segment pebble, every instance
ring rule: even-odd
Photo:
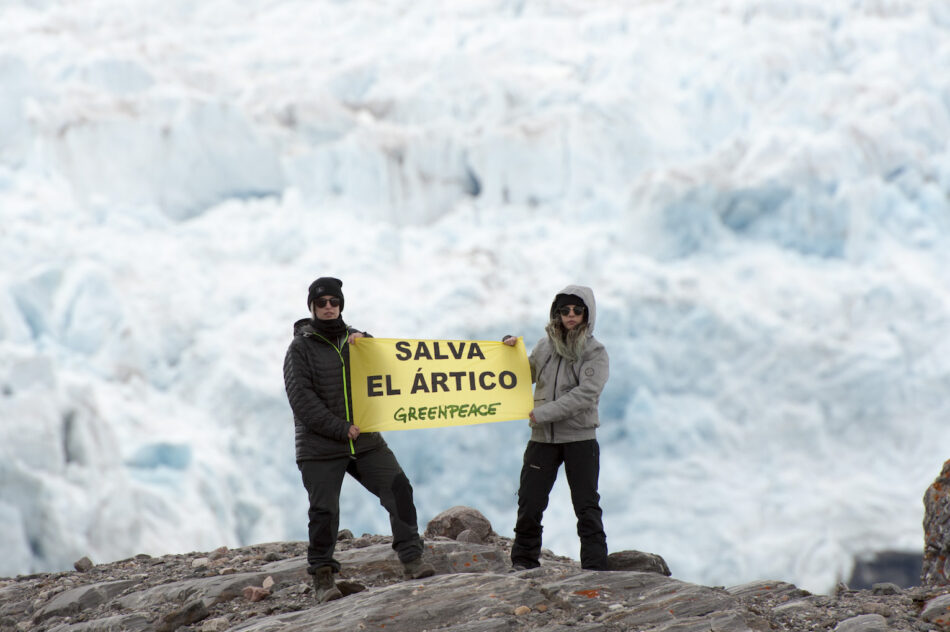
[[[230,621],[225,617],[217,617],[203,622],[200,628],[200,632],[223,632],[229,629],[230,625]]]
[[[270,596],[270,591],[261,587],[253,586],[244,587],[243,595],[248,601],[257,602],[262,600]]]

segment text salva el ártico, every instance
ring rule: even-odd
[[[506,370],[496,372],[491,370],[477,371],[470,370],[428,371],[419,368],[413,375],[411,387],[407,390],[409,395],[440,393],[488,392],[498,388],[509,391],[517,386],[518,378],[514,372]],[[486,360],[485,356],[477,342],[457,341],[421,341],[399,341],[395,343],[395,359],[401,362],[451,360]],[[401,406],[393,412],[393,419],[402,422],[475,417],[486,417],[494,415],[500,402],[485,403],[461,402],[424,406]],[[394,385],[392,374],[377,374],[366,376],[367,397],[397,396],[403,394],[403,389]]]

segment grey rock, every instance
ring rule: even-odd
[[[451,628],[451,632],[511,632],[514,628],[508,620],[503,618],[494,618],[485,620],[475,621],[458,625]],[[576,632],[577,628],[568,628]]]
[[[608,568],[612,571],[636,571],[657,573],[669,577],[671,573],[664,559],[659,555],[632,550],[627,550],[608,554]]]
[[[780,616],[789,616],[794,615],[801,616],[816,611],[815,605],[811,601],[804,599],[799,599],[786,602],[775,607],[772,611],[773,615]]]
[[[487,572],[507,572],[509,562],[504,552],[493,546],[442,541],[427,542],[423,556],[425,561],[433,565],[437,574]],[[340,562],[345,572],[348,567],[358,567],[362,579],[371,582],[402,577],[402,565],[389,545],[375,544],[338,553],[336,557]]]
[[[871,589],[873,594],[878,595],[900,594],[902,592],[902,588],[896,584],[888,582],[873,584]]]
[[[211,561],[209,557],[200,557],[192,560],[191,564],[192,568],[197,569],[203,569],[208,567]]]
[[[782,581],[760,580],[727,588],[726,591],[732,595],[742,597],[760,596],[767,594],[772,597],[785,598],[798,598],[811,595],[806,591],[800,589],[793,584]]]
[[[50,628],[48,632],[142,632],[155,629],[148,617],[139,613],[134,614],[111,616],[86,622],[76,623],[71,625],[63,624]]]
[[[200,632],[224,632],[230,628],[230,621],[225,617],[218,617],[206,620],[200,627]]]
[[[712,629],[723,632],[745,632],[757,626],[761,628],[762,622],[746,610],[736,598],[726,592],[670,579],[655,573],[629,572],[606,572],[587,571],[544,585],[545,591],[561,594],[580,616],[602,612],[606,601],[622,604],[620,608],[603,620],[622,629],[687,632]]]
[[[308,581],[306,558],[297,557],[264,564],[257,572],[245,573],[238,573],[186,580],[164,584],[130,594],[117,600],[118,606],[131,610],[145,609],[167,603],[184,603],[199,599],[207,605],[230,600],[242,595],[244,588],[251,586],[262,586],[267,577],[271,577],[275,584]]]
[[[932,599],[926,603],[920,615],[920,618],[930,623],[934,623],[946,627],[950,627],[950,594],[945,594]]]
[[[484,542],[483,538],[480,537],[474,530],[470,529],[466,529],[458,534],[458,535],[455,539],[460,542],[474,543],[478,544]]]
[[[304,581],[309,582],[309,576],[307,572],[308,565],[304,556],[284,559],[268,563],[261,567],[260,572],[272,576],[274,582],[278,584],[293,581]]]
[[[437,515],[428,524],[424,536],[428,538],[441,537],[456,539],[463,531],[471,531],[470,538],[474,535],[477,542],[484,542],[493,532],[491,524],[485,516],[475,509],[463,506],[455,506]]]
[[[887,620],[882,616],[875,614],[866,614],[847,619],[841,622],[834,628],[835,632],[888,632]]]
[[[241,595],[244,588],[248,586],[259,586],[267,576],[267,573],[257,572],[255,573],[243,573],[186,580],[164,584],[127,595],[117,600],[117,605],[129,610],[142,610],[168,603],[185,603],[200,599],[208,605],[232,599]]]
[[[32,619],[36,622],[40,622],[55,616],[62,616],[75,614],[83,610],[93,608],[108,601],[131,586],[137,583],[129,580],[116,581],[96,583],[77,587],[63,592],[55,596],[35,613]]]
[[[207,557],[213,561],[218,560],[224,558],[229,554],[229,550],[227,546],[221,546],[210,553]]]
[[[173,610],[162,617],[159,624],[156,628],[157,632],[173,632],[180,627],[190,625],[208,617],[209,613],[207,607],[202,600],[195,600],[188,603],[181,608]]]
[[[546,598],[530,583],[504,575],[480,574],[459,574],[440,577],[437,583],[428,579],[408,581],[357,594],[303,611],[254,620],[232,629],[236,631],[255,632],[308,632],[317,628],[323,632],[349,632],[356,629],[380,629],[383,625],[388,632],[417,632],[424,629],[440,629],[490,618],[495,614],[511,614],[518,605],[532,605],[542,603]],[[506,629],[486,627],[485,630]],[[465,599],[458,599],[458,595],[466,595]]]
[[[0,588],[0,618],[6,618],[19,619],[24,617],[26,613],[30,610],[29,601],[22,597],[22,591],[18,590],[16,586],[9,586],[11,587]]]
[[[95,565],[89,558],[85,556],[78,560],[74,563],[74,567],[77,571],[82,572],[86,572],[92,569]]]
[[[921,585],[950,585],[950,460],[946,460],[938,476],[926,491],[923,498],[925,512],[923,521],[924,537],[924,548],[921,575]]]

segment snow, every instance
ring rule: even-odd
[[[922,551],[922,497],[947,455],[950,299],[945,278],[950,248],[950,7],[940,0],[765,1],[478,0],[466,3],[274,0],[186,2],[50,1],[0,7],[0,552],[0,575],[64,569],[86,554],[96,561],[306,537],[306,499],[293,458],[292,422],[280,370],[294,320],[305,315],[306,288],[315,276],[343,278],[348,322],[381,337],[495,339],[512,332],[535,344],[554,291],[573,281],[595,288],[599,337],[611,355],[611,376],[601,402],[601,493],[610,550],[635,549],[661,554],[677,578],[714,585],[780,578],[821,593],[848,576],[854,555],[886,549]],[[386,435],[414,486],[421,525],[454,504],[475,506],[510,537],[526,427],[514,422]],[[545,546],[576,558],[579,551],[567,486],[559,479],[545,518]],[[389,521],[372,496],[348,481],[341,500],[342,528],[386,534]]]

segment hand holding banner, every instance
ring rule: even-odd
[[[533,407],[530,369],[524,344],[520,338],[515,346],[489,341],[405,340],[374,338],[360,338],[349,346],[350,365],[355,423],[362,432],[455,426],[525,419]]]

